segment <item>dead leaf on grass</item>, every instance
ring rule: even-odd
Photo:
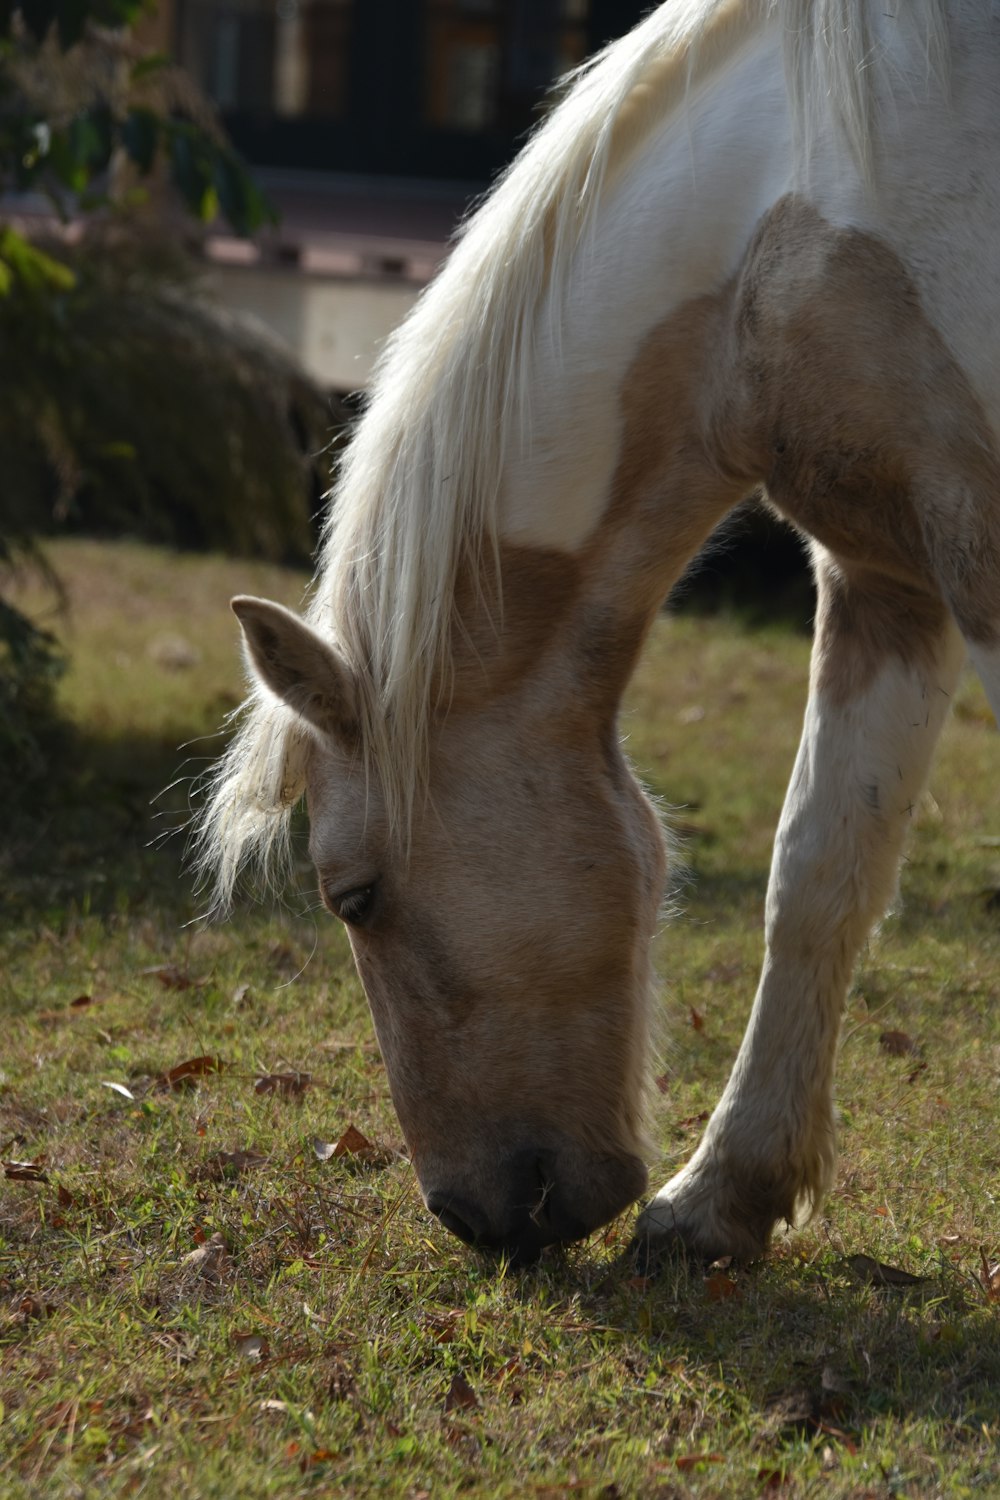
[[[216,1232],[206,1243],[183,1257],[180,1263],[185,1269],[195,1272],[208,1281],[218,1283],[225,1279],[230,1269],[231,1263],[224,1236],[221,1232]]]
[[[461,1373],[456,1373],[445,1396],[443,1408],[445,1415],[457,1411],[468,1411],[478,1409],[479,1403],[474,1391]]]
[[[690,1472],[705,1464],[718,1464],[724,1462],[724,1455],[715,1452],[707,1454],[689,1455],[674,1458],[675,1466],[682,1472]]]
[[[989,1301],[1000,1301],[1000,1262],[990,1262],[984,1247],[980,1247],[981,1272],[980,1281]]]
[[[925,1284],[930,1278],[913,1274],[901,1269],[879,1262],[866,1254],[856,1254],[846,1258],[844,1263],[856,1278],[867,1284],[883,1286],[902,1287],[912,1287]]]
[[[69,1009],[74,1010],[80,1010],[99,1003],[91,994],[81,994],[69,1002]]]
[[[268,1159],[264,1154],[248,1149],[232,1151],[219,1151],[206,1158],[195,1175],[207,1180],[221,1180],[238,1176],[244,1171],[262,1165]]]
[[[689,1007],[691,1025],[696,1032],[703,1032],[705,1024],[703,1016],[692,1006]]]
[[[223,1071],[226,1065],[220,1057],[204,1055],[186,1060],[167,1071],[162,1075],[164,1083],[172,1090],[178,1090],[194,1086],[197,1079],[211,1073]]]
[[[261,1095],[273,1093],[285,1098],[300,1099],[312,1084],[312,1074],[305,1072],[289,1072],[261,1075],[255,1081],[254,1090],[256,1094]]]
[[[101,1086],[116,1092],[130,1101],[135,1102],[136,1096],[124,1085],[120,1083],[112,1081],[101,1081]]]
[[[232,1336],[232,1343],[241,1357],[251,1360],[258,1361],[267,1357],[269,1353],[269,1344],[267,1338],[255,1333],[237,1333]],[[278,1403],[283,1408],[284,1403]]]
[[[5,1178],[9,1180],[29,1182],[38,1182],[47,1183],[49,1179],[44,1166],[45,1157],[41,1156],[31,1161],[8,1161],[3,1163]]]
[[[175,963],[148,967],[140,970],[139,975],[156,978],[165,989],[183,992],[195,988],[203,988],[211,981],[206,977],[193,978],[188,972],[181,970]]]
[[[914,1055],[919,1056],[921,1050],[919,1044],[905,1032],[898,1030],[888,1030],[881,1033],[879,1037],[879,1045],[888,1055],[900,1057]]]
[[[397,1154],[371,1141],[351,1124],[343,1133],[336,1143],[330,1144],[314,1139],[313,1146],[314,1152],[319,1160],[324,1161],[336,1158],[345,1158],[369,1167],[380,1168],[389,1165]]]
[[[704,1283],[707,1299],[712,1302],[721,1302],[741,1296],[741,1286],[732,1278],[724,1274],[719,1273],[708,1276],[704,1279]]]

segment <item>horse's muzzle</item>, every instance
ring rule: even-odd
[[[644,1164],[635,1156],[586,1158],[579,1152],[523,1149],[511,1155],[495,1174],[488,1193],[471,1194],[464,1182],[453,1187],[438,1183],[425,1189],[427,1207],[451,1233],[476,1248],[503,1253],[513,1265],[531,1265],[546,1246],[580,1240],[621,1212],[643,1192],[648,1178]]]

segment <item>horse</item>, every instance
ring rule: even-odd
[[[528,1263],[547,1245],[583,1238],[645,1194],[653,939],[659,921],[669,852],[659,818],[623,754],[615,724],[622,691],[666,593],[723,518],[755,490],[807,538],[818,592],[808,707],[769,871],[762,978],[732,1073],[691,1160],[641,1210],[636,1232],[655,1250],[678,1242],[696,1256],[760,1256],[776,1227],[814,1213],[835,1174],[834,1067],[841,1016],[857,952],[894,897],[903,843],[962,664],[968,656],[1000,716],[1000,17],[985,0],[669,0],[582,68],[460,234],[444,268],[388,343],[336,480],[306,614],[252,597],[234,598],[252,683],[241,727],[213,776],[198,830],[198,857],[223,909],[248,863],[272,877],[287,854],[289,811],[305,796],[320,896],[347,931],[426,1208],[462,1240]]]

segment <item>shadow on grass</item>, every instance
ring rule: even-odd
[[[712,1386],[720,1382],[736,1394],[746,1421],[758,1424],[761,1436],[779,1446],[812,1440],[854,1443],[886,1418],[893,1423],[928,1420],[945,1424],[950,1444],[983,1444],[984,1426],[995,1431],[1000,1422],[1000,1321],[996,1306],[975,1276],[941,1259],[914,1287],[880,1286],[866,1282],[837,1250],[794,1238],[756,1266],[711,1269],[679,1255],[666,1257],[642,1276],[631,1253],[621,1256],[583,1299],[592,1315],[634,1349],[645,1347],[648,1362],[631,1373],[652,1392],[680,1374],[710,1401]],[[537,1296],[542,1288],[579,1298],[580,1265],[570,1255],[560,1263],[519,1273],[524,1296]]]
[[[157,736],[86,736],[62,727],[45,747],[48,771],[15,788],[7,787],[0,795],[0,916],[8,925],[44,921],[54,925],[68,912],[125,916],[153,914],[180,926],[201,914],[205,904],[184,861],[193,787],[222,748],[222,739],[196,742],[187,753]]]

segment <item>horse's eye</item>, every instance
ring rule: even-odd
[[[367,885],[353,888],[335,895],[324,893],[327,904],[336,916],[350,926],[360,927],[364,925],[371,915],[374,905],[376,890],[375,882]]]

